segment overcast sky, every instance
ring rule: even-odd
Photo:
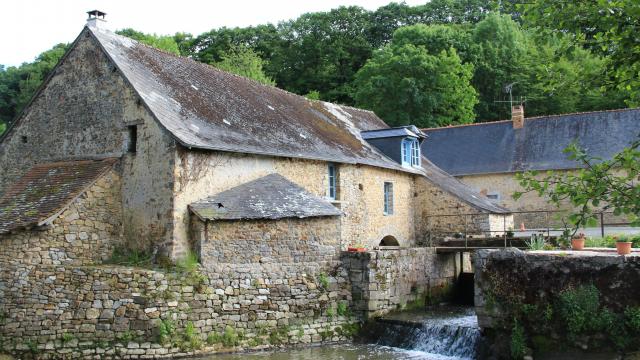
[[[0,64],[12,66],[31,61],[40,53],[58,43],[73,41],[86,22],[86,11],[98,9],[107,13],[107,28],[113,30],[129,27],[148,33],[171,34],[179,31],[197,34],[223,26],[231,27],[273,23],[294,18],[306,12],[325,11],[343,5],[358,5],[371,10],[391,2],[391,0],[214,0],[207,1],[187,0],[9,0],[4,2],[0,6]],[[423,4],[427,0],[404,0],[409,5]]]

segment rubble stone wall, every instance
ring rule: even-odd
[[[491,236],[502,235],[506,224],[506,229],[513,228],[513,216],[509,214],[505,215],[484,213],[457,198],[425,178],[418,178],[415,185],[416,191],[416,225],[417,243],[432,246],[438,241],[446,237],[452,237],[457,233],[473,235]]]
[[[467,255],[464,259],[462,266],[456,254],[436,254],[435,248],[404,248],[395,250],[382,250],[357,253],[344,252],[341,259],[348,270],[353,292],[353,310],[365,318],[383,315],[388,312],[401,309],[413,302],[424,303],[428,298],[441,296],[448,292],[453,284],[457,274],[461,271],[461,266],[468,272],[471,266]]]
[[[267,175],[273,173],[278,173],[317,196],[326,197],[328,189],[328,162],[322,161],[274,157],[246,154],[234,154],[219,152],[200,152],[181,149],[177,152],[174,211],[175,224],[174,233],[175,244],[174,257],[188,249],[190,220],[188,205],[193,202]],[[337,164],[338,174],[338,199],[332,202],[345,214],[341,217],[341,246],[343,250],[350,244],[363,244],[370,248],[378,246],[383,237],[390,235],[397,239],[401,246],[413,246],[415,237],[414,212],[414,176],[403,172],[366,166],[346,164]],[[384,182],[392,182],[394,193],[394,213],[388,216],[383,213],[383,191]]]
[[[325,262],[333,260],[337,257],[340,250],[340,220],[338,216],[297,219],[292,218],[273,220],[211,221],[205,223],[193,216],[194,226],[191,234],[196,237],[194,247],[199,254],[203,264],[206,268],[209,264],[226,263],[242,264],[249,263],[289,263],[312,262]]]
[[[0,344],[3,349],[20,357],[37,354],[41,358],[149,358],[172,357],[197,353],[263,348],[344,340],[353,333],[353,322],[348,313],[339,311],[350,307],[350,288],[345,272],[337,268],[320,267],[316,264],[290,265],[277,264],[248,266],[227,264],[218,268],[191,273],[108,266],[31,265],[2,264],[0,275]],[[235,344],[223,341],[226,331],[228,340],[237,339]]]
[[[122,246],[123,242],[122,225],[123,218],[120,197],[121,178],[115,170],[111,170],[102,176],[86,191],[76,199],[49,225],[41,229],[20,230],[8,234],[0,235],[0,264],[18,264],[75,265],[100,263],[110,257],[115,246]]]

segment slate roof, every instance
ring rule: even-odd
[[[111,159],[61,162],[37,165],[32,168],[21,178],[8,189],[0,200],[0,234],[17,229],[43,225],[52,221],[74,200],[95,182],[100,176],[113,167],[117,159]]]
[[[591,155],[608,159],[635,140],[640,136],[640,108],[526,118],[523,129],[514,129],[511,121],[504,121],[428,129],[423,129],[428,138],[422,143],[422,153],[436,165],[453,176],[494,173],[507,173],[531,170],[548,170],[571,169],[579,167],[579,163],[568,159],[563,150],[575,139]]]
[[[252,80],[226,72],[188,58],[175,56],[103,29],[84,28],[95,37],[107,54],[130,83],[162,126],[168,130],[181,144],[189,148],[195,148],[331,161],[356,164],[364,164],[410,172],[416,171],[404,168],[381,153],[361,137],[360,131],[387,128],[386,124],[372,112],[308,99],[271,86],[266,86]]]
[[[423,138],[424,134],[416,127],[412,125],[408,126],[396,127],[393,128],[364,131],[361,133],[364,140],[380,138],[396,137],[400,137],[409,136],[419,138]]]
[[[291,218],[301,218],[327,216],[338,216],[342,213],[328,201],[312,194],[279,174],[270,174],[209,197],[203,200],[195,202],[189,205],[190,210],[201,219],[206,220],[272,219]]]

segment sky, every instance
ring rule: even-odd
[[[357,5],[372,10],[387,4],[393,0],[199,0],[9,0],[0,5],[0,64],[7,66],[16,66],[24,62],[30,62],[39,54],[56,44],[72,42],[79,33],[86,22],[86,11],[96,9],[107,12],[105,28],[115,30],[130,27],[146,33],[171,34],[178,32],[188,32],[196,35],[206,31],[224,26],[230,27],[255,25],[293,19],[306,12],[325,11],[344,5]],[[404,0],[409,5],[423,4],[428,0]]]

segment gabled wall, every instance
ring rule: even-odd
[[[54,71],[51,77],[22,116],[0,144],[0,193],[35,164],[61,160],[88,158],[121,157],[122,161],[117,170],[122,178],[122,202],[126,210],[123,216],[124,230],[130,244],[140,247],[145,246],[156,239],[166,243],[170,239],[172,223],[171,215],[173,180],[172,166],[174,142],[170,136],[158,126],[121,75],[104,53],[95,39],[85,30],[80,34],[73,47]],[[128,125],[137,125],[137,151],[135,155],[127,153],[129,142]]]

